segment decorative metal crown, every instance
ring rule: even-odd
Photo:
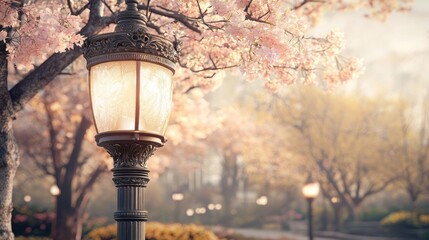
[[[147,19],[144,15],[138,12],[137,7],[137,0],[126,0],[127,9],[119,13],[116,20],[117,24],[115,32],[97,35],[87,39],[84,44],[84,56],[87,60],[87,68],[99,63],[117,60],[137,60],[146,61],[159,64],[169,68],[174,72],[174,66],[178,59],[178,46],[164,38],[159,36],[150,34],[147,30],[146,23]]]

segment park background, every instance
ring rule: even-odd
[[[414,3],[411,12],[390,14],[385,22],[365,18],[360,11],[328,14],[313,31],[317,34],[334,29],[344,32],[346,40],[345,54],[362,59],[364,70],[358,78],[331,89],[311,86],[293,86],[274,94],[262,92],[263,83],[259,80],[243,85],[243,76],[233,72],[226,72],[222,85],[205,97],[211,110],[207,121],[222,126],[197,141],[191,140],[186,146],[171,141],[149,165],[152,172],[147,194],[147,209],[150,214],[150,221],[168,223],[194,223],[214,227],[263,229],[291,231],[305,236],[306,202],[300,190],[310,176],[321,184],[322,191],[314,202],[316,232],[340,232],[403,237],[407,239],[428,239],[429,213],[429,153],[429,80],[425,70],[429,68],[429,5],[427,1],[419,0]],[[61,125],[60,155],[67,155],[73,142],[75,128],[80,121],[78,114],[65,117],[65,112],[78,112],[87,106],[72,101],[83,94],[70,87],[66,92],[58,93],[68,81],[76,77],[64,75],[35,99],[16,120],[15,129],[22,153],[21,165],[14,184],[15,226],[24,235],[45,234],[50,227],[55,212],[56,197],[51,188],[56,185],[52,176],[46,176],[50,155],[47,139],[49,128],[56,129]],[[89,129],[82,152],[85,163],[77,173],[83,184],[95,173],[100,175],[89,194],[88,204],[82,215],[83,233],[113,223],[112,216],[116,205],[115,191],[109,171],[109,158],[96,147]],[[183,200],[173,201],[172,194],[183,193]],[[205,208],[204,213],[197,213],[199,208]],[[85,90],[79,85],[78,90]]]

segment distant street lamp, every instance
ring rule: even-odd
[[[182,201],[184,198],[184,194],[180,193],[176,193],[172,194],[172,200],[177,201]]]
[[[260,197],[256,200],[256,204],[262,206],[264,206],[268,204],[268,197],[266,196],[262,196]]]
[[[194,210],[192,209],[187,209],[186,214],[186,215],[190,217],[194,215]]]
[[[208,203],[208,210],[212,211],[215,210],[215,204],[214,203],[210,203],[209,205]]]
[[[308,203],[308,230],[309,240],[313,240],[313,218],[312,205],[313,201],[318,195],[319,194],[320,186],[318,182],[313,182],[310,177],[309,179],[302,189],[302,192]]]
[[[180,203],[184,198],[184,194],[180,193],[175,193],[173,194],[172,195],[172,199],[175,203],[175,222],[179,222],[180,220]]]
[[[25,203],[29,203],[32,199],[33,198],[29,195],[25,195],[23,199]]]
[[[61,192],[58,186],[54,184],[54,185],[51,186],[50,190],[50,194],[55,197],[59,196],[61,193]]]
[[[84,48],[84,53],[89,71],[89,89],[93,116],[97,133],[95,137],[97,144],[107,150],[114,160],[113,179],[118,191],[117,210],[114,215],[118,227],[117,240],[145,240],[145,222],[148,218],[148,214],[145,208],[144,197],[145,189],[149,181],[147,165],[147,161],[157,148],[161,147],[166,141],[164,136],[170,115],[172,100],[172,80],[175,64],[178,58],[177,46],[164,38],[148,33],[146,24],[147,20],[146,16],[138,11],[138,0],[126,0],[126,9],[118,14],[116,21],[117,25],[114,32],[94,36],[87,39]]]
[[[201,215],[206,213],[207,211],[205,207],[199,207],[201,208],[196,208],[195,211],[196,214],[200,214]]]
[[[53,197],[52,199],[55,211],[56,219],[57,217],[59,203],[58,200],[56,202],[55,199],[56,198],[61,194],[61,190],[59,188],[56,184],[53,184],[50,188],[50,193]],[[55,230],[55,221],[52,222],[51,233],[52,237],[56,236],[55,235],[54,228]]]
[[[222,204],[218,203],[216,204],[215,205],[215,210],[221,210],[222,208]]]

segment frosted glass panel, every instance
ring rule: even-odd
[[[173,73],[168,69],[159,65],[145,62],[141,62],[140,73],[141,78],[140,83],[140,115],[139,130],[143,130],[160,133],[160,134],[164,135],[167,127],[172,105],[172,79]]]
[[[92,67],[90,72],[91,96],[94,116],[97,127],[99,133],[107,131],[120,130],[134,130],[135,126],[135,112],[136,90],[136,61],[119,61],[117,62],[108,62],[99,64]]]

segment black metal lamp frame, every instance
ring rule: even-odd
[[[135,129],[130,131],[111,131],[99,133],[95,136],[97,144],[106,149],[114,160],[113,181],[117,188],[117,210],[114,215],[118,231],[117,240],[145,240],[145,223],[148,219],[148,214],[144,206],[144,199],[145,189],[149,181],[147,161],[154,153],[156,149],[162,146],[167,141],[161,134],[139,131],[139,92],[136,93],[136,100]],[[97,35],[86,40],[84,46],[84,55],[87,60],[87,68],[89,69],[94,65],[106,62],[133,60],[154,63],[167,68],[174,72],[174,66],[178,59],[178,46],[161,37],[148,33],[146,26],[146,17],[137,10],[138,0],[126,0],[127,7],[125,11],[119,13],[116,20],[117,24],[115,32]],[[140,76],[136,73],[136,91],[139,91]]]

